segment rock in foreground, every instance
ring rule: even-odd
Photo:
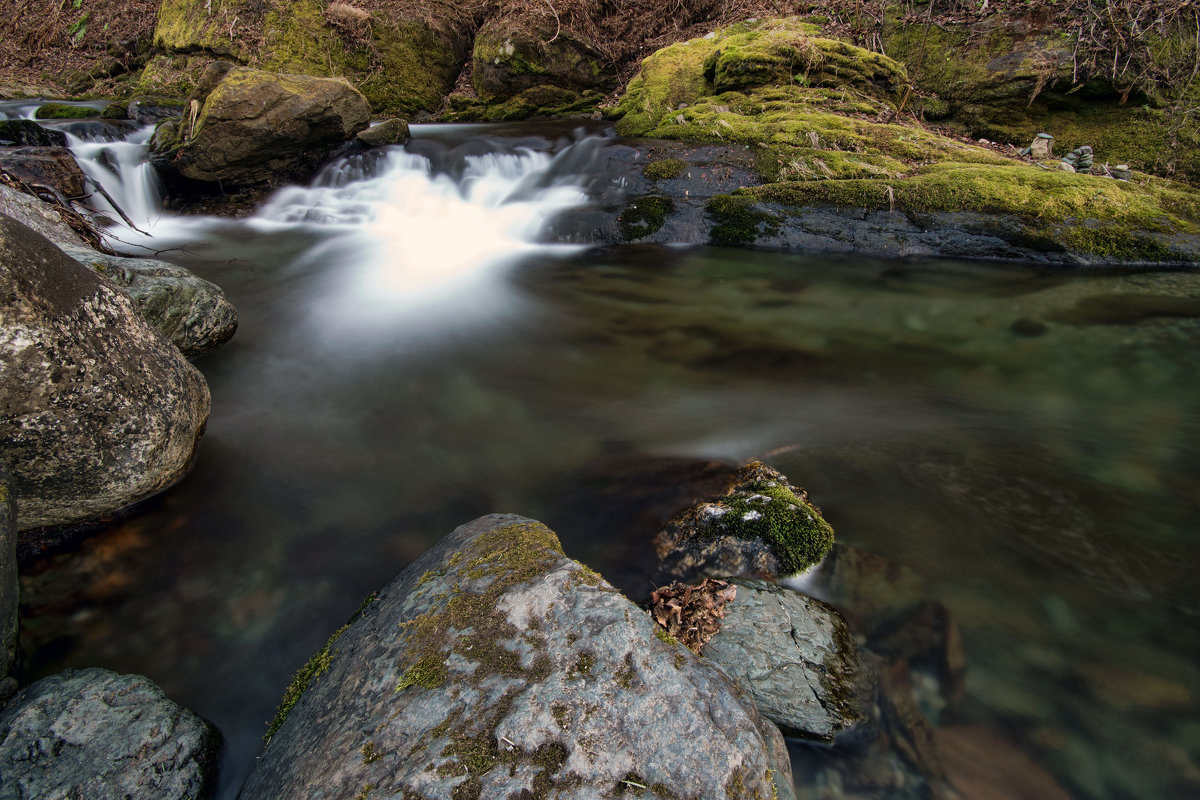
[[[20,530],[94,519],[145,498],[177,481],[188,469],[210,412],[210,396],[203,378],[170,343],[144,321],[128,297],[72,259],[39,234],[5,216],[0,216],[0,433],[14,474]]]
[[[719,665],[748,687],[761,713],[779,726],[785,734],[796,737],[831,742],[835,737],[866,722],[872,691],[868,672],[860,662],[851,631],[835,608],[825,603],[763,581],[734,580],[737,590],[736,601],[727,605],[721,628],[704,649],[705,657]]]
[[[589,569],[563,556],[556,535],[537,522],[511,515],[492,515],[460,527],[398,576],[298,674],[282,706],[276,729],[242,793],[242,799],[320,796],[390,798],[589,798],[613,796],[772,798],[776,791],[791,797],[789,768],[773,763],[771,753],[780,753],[778,735],[721,672],[666,637],[660,639],[650,618]]]
[[[220,66],[223,75],[201,103],[198,99],[180,120],[161,125],[154,138],[155,166],[185,179],[224,188],[263,185],[271,186],[306,177],[335,148],[369,126],[370,110],[366,99],[345,80],[273,73],[249,68]]]
[[[19,590],[16,550],[17,531],[15,506],[12,495],[10,474],[4,462],[0,460],[0,707],[16,689],[16,680],[9,676],[15,672],[19,655],[18,630],[18,612]]]
[[[168,699],[158,687],[140,675],[119,675],[105,669],[67,670],[24,688],[0,713],[0,772],[4,775],[0,796],[7,798],[87,798],[91,800],[123,800],[130,797],[163,800],[197,800],[210,794],[218,747],[218,735],[209,723]]]

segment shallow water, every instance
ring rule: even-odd
[[[762,458],[808,489],[844,542],[877,552],[922,574],[964,629],[968,697],[934,721],[966,743],[991,735],[1046,770],[1074,798],[1195,797],[1200,789],[1200,608],[1192,572],[1200,561],[1200,274],[1180,272],[1051,273],[1018,266],[936,261],[904,262],[705,248],[511,249],[471,280],[413,302],[404,281],[393,296],[371,281],[372,250],[344,229],[260,221],[189,227],[169,257],[222,286],[239,311],[241,326],[233,342],[198,363],[213,391],[213,412],[194,472],[136,517],[86,542],[81,553],[46,559],[26,578],[25,647],[38,676],[69,666],[102,666],[149,675],[177,700],[216,722],[227,739],[221,795],[234,797],[288,677],[371,592],[453,527],[489,511],[513,511],[542,519],[558,531],[568,551],[635,595],[644,591],[654,525],[706,460]],[[996,797],[1022,796],[1002,775],[987,778]],[[416,259],[437,271],[437,249]],[[829,785],[801,796],[838,796]]]

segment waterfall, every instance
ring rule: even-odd
[[[147,158],[154,125],[140,128],[123,140],[114,141],[101,133],[90,136],[78,135],[66,130],[68,145],[81,169],[100,189],[91,192],[87,203],[92,209],[112,221],[113,227],[106,231],[106,236],[116,244],[139,245],[154,237],[156,228],[163,219],[161,182]]]

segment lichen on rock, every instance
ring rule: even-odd
[[[721,673],[678,644],[658,639],[653,621],[594,572],[563,556],[556,536],[539,523],[512,515],[492,515],[461,527],[406,569],[303,670],[304,686],[288,693],[290,706],[243,789],[243,798],[314,796],[337,786],[374,786],[391,796],[579,798],[620,794],[630,773],[665,797],[738,797],[765,800],[773,796],[772,774],[787,769],[774,760],[780,751],[755,709]]]

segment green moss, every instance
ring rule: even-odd
[[[128,114],[127,109],[128,105],[128,101],[115,101],[110,103],[101,111],[100,115],[101,119],[108,119],[123,120],[128,118]]]
[[[739,245],[752,244],[762,234],[777,233],[779,218],[755,208],[755,201],[749,197],[718,195],[710,199],[706,206],[706,210],[714,224],[710,232],[710,239],[712,243],[720,245]]]
[[[335,652],[332,647],[340,637],[361,615],[377,595],[373,593],[366,598],[352,617],[330,637],[321,649],[315,654],[295,674],[285,691],[282,699],[264,737],[264,744],[268,743],[284,723],[288,715],[313,680],[326,672],[330,666]]]
[[[656,626],[655,629],[655,636],[661,641],[670,645],[677,645],[682,646],[680,642],[663,628]]]
[[[35,112],[35,119],[75,119],[93,117],[97,116],[99,112],[92,108],[85,106],[78,106],[52,102],[41,105]]]
[[[591,653],[580,653],[576,661],[568,671],[568,677],[575,678],[584,678],[591,674],[591,672],[596,663],[595,658]]]
[[[672,198],[660,196],[646,196],[630,202],[626,205],[618,219],[624,241],[631,242],[652,235],[660,230],[665,222],[667,215],[675,208]]]
[[[781,573],[789,574],[803,571],[820,562],[828,553],[834,541],[834,531],[816,509],[785,486],[773,481],[752,484],[749,488],[757,497],[740,493],[724,499],[723,504],[729,510],[723,521],[741,538],[759,538],[767,543],[780,563]],[[757,498],[767,498],[769,502],[759,502]]]
[[[1170,250],[1151,234],[1200,235],[1200,195],[1188,187],[1161,179],[1130,183],[1100,177],[1077,175],[1014,163],[1004,166],[941,164],[925,166],[902,180],[839,180],[781,183],[743,190],[743,197],[795,207],[820,205],[914,212],[968,211],[1014,215],[1027,221],[1032,231],[1040,231],[1047,241],[1057,241],[1078,252],[1129,260],[1171,260]]]
[[[661,159],[648,163],[643,169],[643,176],[653,181],[673,179],[679,176],[687,167],[687,163],[679,159]]]
[[[370,795],[376,787],[374,784],[366,784],[359,793],[355,796],[355,800],[369,800]]]
[[[163,0],[159,7],[157,24],[154,35],[154,46],[161,51],[185,52],[203,50],[217,55],[243,59],[251,42],[240,43],[233,35],[235,21],[246,22],[256,17],[253,0]]]
[[[525,90],[519,94],[501,102],[455,102],[455,97],[451,98],[452,111],[442,117],[447,122],[471,121],[512,121],[536,118],[565,118],[591,115],[597,108],[604,97],[599,93],[590,91],[579,92],[552,86],[540,85]]]
[[[373,742],[369,741],[361,748],[362,760],[363,765],[369,765],[381,759],[384,756],[376,750]]]
[[[442,685],[447,677],[447,671],[443,659],[436,654],[427,654],[407,669],[396,686],[395,691],[400,692],[415,686],[427,689],[433,689]]]

